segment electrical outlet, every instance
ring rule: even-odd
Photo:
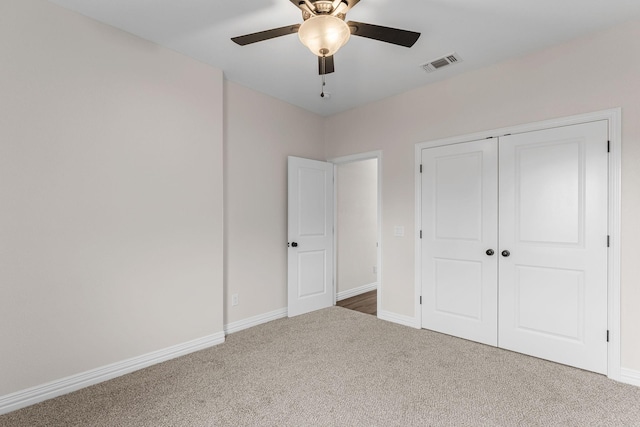
[[[238,294],[233,294],[232,297],[232,306],[237,306],[239,303],[239,298]]]
[[[373,274],[377,274],[377,266],[373,266]]]
[[[397,237],[404,237],[405,233],[405,229],[404,226],[395,226],[394,229],[394,236]]]

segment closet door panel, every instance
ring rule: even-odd
[[[511,350],[601,373],[607,371],[607,194],[608,167],[607,144],[607,121],[602,121],[502,137],[499,142],[500,252],[509,251],[499,258],[499,346]]]
[[[487,255],[487,249],[497,250],[497,141],[478,141],[423,150],[422,157],[423,168],[422,183],[422,292],[423,298],[422,327],[491,345],[497,345],[497,274],[496,255]]]

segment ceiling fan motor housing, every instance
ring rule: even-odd
[[[314,2],[314,6],[316,13],[323,14],[329,14],[334,11],[333,3],[332,1],[320,0]]]

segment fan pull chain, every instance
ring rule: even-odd
[[[326,86],[326,82],[325,75],[322,75],[322,90],[320,95],[323,99],[325,97],[324,88]]]

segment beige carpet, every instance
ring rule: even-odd
[[[420,331],[379,320],[372,316],[335,307],[295,318],[279,320],[228,336],[225,344],[180,358],[0,417],[0,426],[372,426],[517,426],[521,425],[600,426],[640,426],[640,388],[616,383],[603,376],[427,331]]]

